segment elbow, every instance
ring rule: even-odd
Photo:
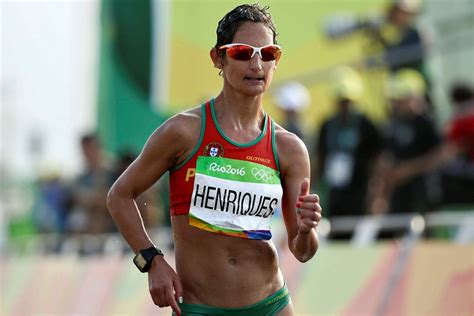
[[[114,184],[110,189],[107,194],[106,201],[107,208],[109,212],[112,216],[114,213],[114,212],[116,209],[115,205],[117,204],[117,200],[119,199],[119,195],[115,186]]]
[[[112,217],[125,207],[131,202],[135,199],[135,195],[128,191],[127,187],[122,186],[117,182],[115,182],[107,193],[106,202],[107,208]]]
[[[308,261],[314,257],[315,253],[314,251],[314,253],[298,255],[295,255],[295,257],[299,262],[304,263],[308,262]]]
[[[304,240],[299,239],[295,238],[291,244],[290,249],[294,256],[299,262],[304,263],[308,261],[314,257],[319,247],[319,241],[315,233],[312,238]]]
[[[310,260],[314,257],[317,251],[317,246],[316,248],[308,249],[305,251],[299,251],[296,249],[294,248],[289,250],[293,253],[293,255],[299,262],[304,263],[305,263]]]

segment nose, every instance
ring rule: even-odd
[[[251,65],[250,65],[252,70],[255,71],[261,71],[262,69],[262,60],[259,53],[255,53],[251,60],[250,61]]]

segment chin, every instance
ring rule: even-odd
[[[229,85],[229,89],[230,88],[236,92],[249,97],[253,96],[257,96],[261,95],[266,92],[267,88],[268,88],[266,84],[250,86],[245,84],[241,84],[243,85]]]
[[[253,96],[257,96],[262,94],[266,92],[267,88],[265,85],[260,85],[262,86],[256,86],[248,87],[248,86],[241,89],[241,92],[246,95]]]
[[[249,96],[258,96],[263,94],[266,90],[264,89],[251,89],[253,90],[247,89],[246,91],[242,91],[243,94]]]

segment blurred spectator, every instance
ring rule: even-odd
[[[279,88],[276,94],[276,98],[277,104],[282,111],[283,115],[283,127],[287,130],[293,133],[303,140],[304,138],[303,132],[300,125],[299,118],[300,112],[306,108],[311,103],[311,98],[309,93],[305,86],[298,82],[290,82]]]
[[[329,190],[327,203],[324,207],[329,216],[352,215],[366,214],[367,207],[366,203],[368,182],[371,175],[373,163],[382,149],[382,141],[381,136],[373,123],[355,108],[355,103],[362,91],[361,79],[355,71],[349,68],[342,67],[336,70],[333,80],[335,85],[334,90],[337,108],[335,115],[323,123],[319,135],[316,153],[316,161],[314,173],[316,182],[323,181],[327,184]]]
[[[102,149],[98,137],[94,134],[86,134],[81,139],[81,147],[85,162],[85,168],[73,182],[71,189],[72,199],[72,213],[69,219],[69,228],[71,232],[87,234],[94,234],[107,233],[116,231],[115,225],[106,207],[106,196],[108,191],[114,180],[114,172],[105,163],[102,157]]]
[[[382,15],[376,14],[365,14],[357,16],[342,14],[334,16],[327,21],[324,27],[324,31],[327,36],[332,39],[338,39],[358,31],[363,31],[367,35],[371,45],[369,47],[371,52],[375,47],[377,51],[383,49],[382,53],[375,57],[372,51],[369,58],[363,63],[368,67],[374,67],[387,66],[391,72],[406,68],[413,69],[423,73],[423,61],[425,53],[425,42],[415,24],[415,19],[421,10],[422,4],[422,0],[390,0],[387,9]]]
[[[443,204],[451,204],[474,203],[474,92],[472,88],[464,84],[456,84],[451,91],[451,99],[454,109],[454,113],[452,118],[448,125],[446,132],[446,136],[447,146],[454,146],[455,155],[453,160],[448,164],[444,166],[442,174],[443,178]]]
[[[454,114],[447,131],[447,139],[458,146],[460,150],[464,155],[466,160],[474,164],[474,92],[472,88],[463,84],[458,84],[453,87],[451,93],[451,98],[454,108]]]
[[[38,184],[38,199],[34,214],[36,229],[41,233],[64,233],[66,230],[67,218],[69,214],[69,196],[67,187],[56,171],[46,170],[41,173]]]
[[[415,24],[415,20],[422,8],[422,0],[393,0],[386,13],[385,23],[383,27],[370,28],[373,38],[383,46],[382,63],[387,66],[391,74],[393,74],[402,69],[411,69],[419,72],[422,76],[426,85],[424,96],[428,106],[427,110],[432,111],[430,95],[429,90],[431,81],[425,63],[426,48],[427,46],[426,40],[422,35]]]
[[[425,85],[423,78],[418,72],[410,69],[403,69],[394,74],[389,81],[388,90],[392,106],[392,115],[387,128],[387,146],[384,157],[378,167],[378,179],[371,184],[371,188],[379,193],[371,207],[373,211],[378,212],[387,210],[391,212],[425,212],[430,209],[440,196],[440,190],[438,178],[429,172],[436,163],[436,157],[442,157],[443,149],[440,137],[432,120],[426,113],[426,103],[424,99]]]
[[[156,184],[135,199],[143,220],[146,228],[152,228],[163,222],[165,215],[165,213],[162,207],[159,207],[164,204],[159,202],[159,197],[157,188],[157,184]],[[136,158],[136,155],[129,151],[124,151],[120,155],[114,171],[115,175],[114,180],[118,178],[133,162]]]
[[[414,23],[415,18],[419,14],[422,4],[421,0],[393,0],[386,13],[386,23],[385,27],[372,29],[375,37],[384,47],[384,62],[392,72],[402,69],[410,68],[424,74],[424,67],[423,62],[425,51],[425,46],[422,38]]]

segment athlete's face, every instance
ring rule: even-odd
[[[222,60],[221,55],[214,50],[214,53],[211,52],[215,66],[223,70],[224,84],[224,89],[230,89],[243,94],[251,96],[255,96],[264,93],[269,86],[272,80],[274,70],[276,69],[277,61],[263,61],[257,53],[248,61],[242,61],[233,59],[225,54]],[[250,45],[256,47],[260,47],[273,44],[273,35],[271,30],[262,23],[248,22],[244,22],[234,36],[233,43],[241,43]]]

